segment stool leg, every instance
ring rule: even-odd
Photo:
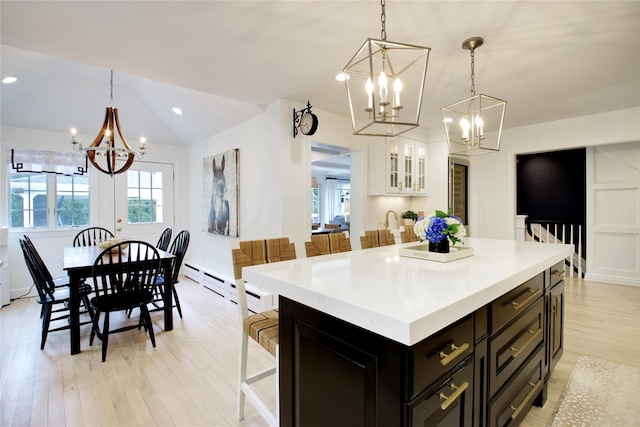
[[[237,416],[238,420],[244,419],[244,411],[245,395],[242,387],[246,380],[247,372],[247,363],[248,341],[248,335],[242,329],[240,340],[239,362],[238,373],[238,387]]]

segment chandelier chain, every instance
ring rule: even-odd
[[[471,63],[471,95],[475,97],[475,63],[474,59],[475,57],[474,53],[474,49],[470,49]]]
[[[386,0],[381,0],[381,10],[382,8],[381,17],[381,40],[387,41],[386,40],[386,30],[385,26],[386,22],[386,11],[385,13]]]
[[[110,75],[110,107],[113,107],[113,70],[111,70]]]

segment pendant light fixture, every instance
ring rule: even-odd
[[[462,48],[470,51],[471,63],[471,97],[442,108],[443,120],[446,132],[449,153],[453,155],[470,156],[492,152],[499,151],[506,101],[482,94],[475,95],[475,50],[483,45],[484,40],[480,37],[474,37],[463,41]]]
[[[430,48],[388,41],[386,37],[386,21],[385,0],[381,0],[381,39],[368,38],[343,69],[343,75],[346,86],[354,135],[393,136],[398,135],[418,126]]]
[[[106,109],[106,113],[103,125],[99,133],[89,147],[85,149],[76,136],[77,132],[75,128],[71,129],[72,140],[71,140],[74,150],[85,153],[92,165],[102,172],[112,176],[124,172],[130,168],[134,161],[136,156],[141,157],[146,154],[146,140],[143,135],[140,139],[140,153],[135,152],[129,145],[121,132],[118,115],[118,109],[113,107],[113,70],[111,70],[110,79],[110,105]],[[116,133],[120,141],[122,146],[116,146]]]

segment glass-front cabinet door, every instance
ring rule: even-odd
[[[426,179],[427,161],[427,148],[426,144],[416,142],[415,147],[415,166],[414,171],[415,191],[416,193],[426,195],[427,193],[427,183]]]
[[[369,195],[409,195],[414,196],[427,195],[427,145],[428,144],[400,137],[386,139],[384,144],[372,144],[369,153],[369,159],[371,167],[369,174]]]
[[[427,155],[427,146],[423,143],[403,138],[396,138],[388,141],[386,153],[386,179],[385,194],[426,195],[426,177]]]

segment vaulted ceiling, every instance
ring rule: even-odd
[[[144,134],[151,143],[190,145],[261,113],[269,102],[282,98],[338,114],[349,115],[345,86],[333,79],[367,38],[380,38],[380,4],[378,0],[346,1],[0,1],[1,74],[18,76],[17,83],[0,85],[2,125],[65,132],[74,125],[84,135],[97,135],[109,102],[109,70],[114,69],[114,105],[119,108],[123,131],[130,140]],[[640,105],[640,1],[411,1],[389,0],[385,3],[387,40],[432,47],[420,123],[424,133],[442,133],[440,107],[469,96],[470,54],[461,48],[462,41],[473,36],[483,36],[486,44],[476,51],[476,91],[508,100],[505,127],[516,127]],[[185,114],[177,116],[170,109],[180,107]]]

